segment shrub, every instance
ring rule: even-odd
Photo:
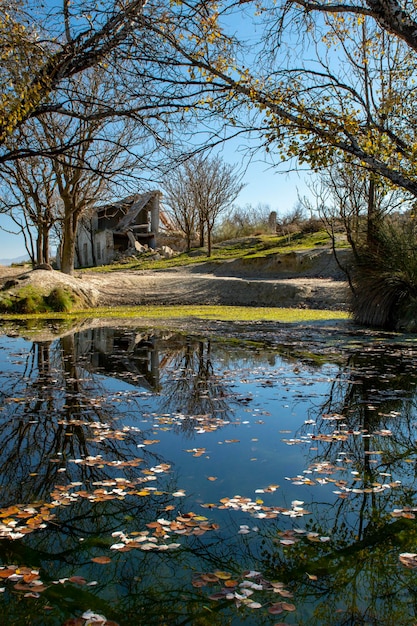
[[[29,285],[19,290],[12,302],[12,313],[21,313],[26,314],[42,312],[46,310],[44,298],[42,294],[31,286]]]
[[[323,220],[319,218],[312,217],[300,223],[300,227],[301,233],[305,234],[318,232],[322,231],[324,227]]]
[[[0,294],[0,311],[5,312],[11,312],[12,310],[13,305],[13,301],[12,297],[8,294]]]
[[[57,312],[70,312],[74,307],[77,302],[77,298],[72,292],[61,287],[56,287],[51,291],[49,295],[45,296],[45,300],[46,304],[50,310]]]
[[[270,210],[268,206],[260,205],[253,207],[250,205],[246,205],[245,208],[235,207],[231,213],[226,217],[222,221],[215,229],[214,236],[216,242],[226,241],[226,240],[249,236],[256,234],[269,232],[269,218]]]
[[[406,224],[396,224],[386,220],[378,229],[372,242],[358,256],[352,279],[354,291],[352,301],[352,312],[355,321],[362,324],[391,330],[417,327],[417,249],[415,227],[411,221]]]

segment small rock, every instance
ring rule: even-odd
[[[175,257],[175,252],[169,246],[163,245],[161,249],[160,249],[162,257],[165,258],[172,258],[174,255]]]
[[[137,241],[135,241],[134,247],[136,252],[140,253],[144,253],[148,251],[149,250],[148,246],[145,246],[141,244]]]

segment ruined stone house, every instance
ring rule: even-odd
[[[89,267],[107,264],[111,262],[119,255],[130,249],[138,248],[140,244],[155,248],[157,244],[157,237],[159,230],[161,191],[150,191],[140,194],[136,194],[119,201],[97,208],[91,216],[83,218],[79,224],[76,243],[76,267]]]

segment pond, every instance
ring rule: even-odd
[[[417,434],[416,389],[417,340],[409,336],[357,332],[323,335],[315,341],[295,341],[292,327],[285,330],[286,341],[278,341],[271,330],[268,341],[227,340],[141,327],[104,327],[99,324],[76,333],[68,330],[55,338],[27,338],[23,328],[0,335],[0,597],[3,625],[82,626],[89,624],[126,625],[340,625],[344,624],[413,625],[417,619],[417,496],[416,492]]]

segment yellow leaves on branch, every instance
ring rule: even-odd
[[[2,93],[2,101],[0,104],[0,143],[3,143],[16,129],[19,125],[21,121],[25,119],[32,110],[38,105],[42,98],[43,90],[41,83],[33,83],[30,87],[25,86],[18,94],[8,96]]]
[[[1,55],[2,67],[3,90],[0,102],[0,142],[3,143],[39,104],[43,99],[48,90],[48,78],[40,73],[36,76],[37,68],[42,66],[44,60],[44,53],[38,44],[36,32],[28,32],[24,25],[14,20],[6,13],[0,17],[0,39],[2,43]]]

